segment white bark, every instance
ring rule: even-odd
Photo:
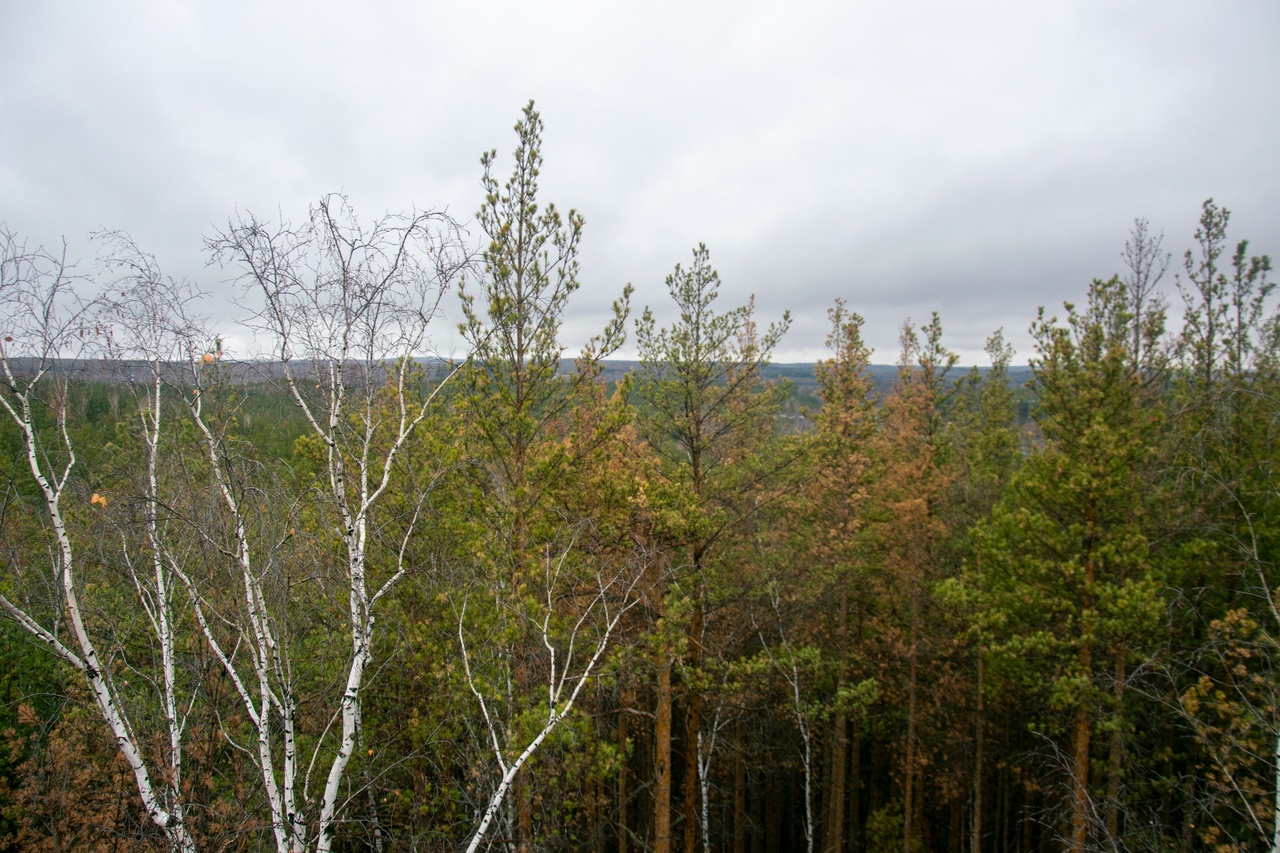
[[[763,648],[777,671],[782,674],[792,692],[793,711],[802,741],[801,759],[804,779],[805,817],[804,827],[807,853],[813,853],[815,832],[812,810],[812,756],[811,731],[808,717],[802,701],[799,670],[784,632],[780,606],[775,592],[771,597],[781,647],[791,660],[786,666],[775,658],[771,649],[757,626],[757,632]]]
[[[704,736],[701,730],[697,733],[697,752],[698,756],[697,767],[701,798],[700,802],[702,843],[704,853],[711,853],[711,845],[709,827],[709,816],[710,772],[717,739],[722,726],[723,706],[718,704],[712,720],[711,731],[704,748]]]
[[[571,712],[581,691],[605,653],[615,629],[626,612],[642,599],[632,594],[643,573],[628,564],[610,578],[598,571],[595,578],[597,591],[561,642],[565,645],[565,653],[561,661],[551,626],[557,592],[556,583],[573,546],[572,542],[554,561],[548,557],[544,609],[540,619],[535,618],[549,665],[547,684],[547,718],[542,727],[510,762],[506,758],[516,748],[477,684],[465,636],[466,601],[462,605],[458,625],[458,639],[468,685],[479,704],[500,773],[499,781],[466,848],[467,853],[478,850],[503,806],[518,773],[537,750]],[[590,656],[575,669],[574,656],[584,631],[597,623],[598,631]],[[517,618],[529,618],[530,614],[520,613]],[[611,598],[620,603],[612,607]]]
[[[253,218],[236,223],[209,243],[216,259],[229,259],[241,268],[246,286],[261,296],[260,328],[273,342],[273,357],[283,368],[286,387],[324,451],[325,499],[338,520],[337,534],[346,556],[347,622],[351,643],[342,692],[336,699],[332,723],[340,720],[335,744],[326,729],[319,737],[306,770],[301,774],[287,652],[273,637],[261,587],[252,569],[250,544],[227,477],[228,469],[215,458],[223,451],[210,429],[202,424],[224,500],[235,521],[261,696],[258,715],[261,766],[276,819],[278,847],[285,824],[291,851],[313,846],[320,853],[332,850],[334,828],[341,815],[343,783],[357,742],[365,678],[372,662],[376,603],[406,574],[405,551],[419,518],[416,510],[398,533],[401,543],[394,572],[376,588],[368,575],[368,545],[373,512],[390,485],[400,453],[428,413],[443,382],[425,399],[413,402],[415,359],[439,300],[459,266],[453,223],[444,215],[424,214],[382,220],[366,231],[357,223],[343,199],[329,196],[312,210],[309,225],[295,231],[283,226],[274,232]],[[270,766],[270,709],[280,716],[284,740],[282,786],[274,795],[276,773]],[[315,800],[309,795],[312,772],[319,770],[325,780]],[[319,757],[333,749],[326,767]],[[200,393],[191,404],[196,415]]]
[[[231,656],[227,655],[201,608],[196,609],[205,639],[235,685],[246,712],[257,733],[255,762],[264,785],[277,849],[280,853],[300,853],[306,848],[306,826],[295,794],[297,757],[293,734],[295,713],[285,659],[256,569],[247,525],[233,487],[226,450],[221,437],[208,423],[203,408],[203,395],[209,390],[203,386],[199,358],[193,358],[193,380],[198,384],[190,399],[184,397],[190,414],[205,441],[215,486],[228,512],[234,532],[233,552],[244,594],[243,624],[232,620],[241,642],[250,649],[255,693],[249,691]],[[284,741],[279,768],[274,755],[273,711],[280,717]],[[200,602],[200,589],[187,583],[194,602]],[[277,774],[283,775],[283,786]]]
[[[57,632],[46,627],[6,596],[2,602],[5,612],[58,657],[79,670],[122,755],[132,772],[142,804],[152,822],[163,829],[170,848],[186,853],[195,847],[183,820],[180,791],[174,778],[158,789],[119,696],[86,623],[80,596],[76,548],[63,513],[63,499],[77,459],[67,427],[67,382],[48,376],[56,359],[72,354],[64,349],[71,344],[82,346],[89,305],[68,305],[74,299],[64,257],[55,257],[40,250],[29,254],[8,232],[0,232],[0,296],[11,331],[0,344],[0,369],[5,387],[0,396],[0,406],[22,435],[28,468],[39,489],[54,541],[52,568],[59,594],[55,611],[64,612],[78,652],[58,640]],[[161,575],[153,600],[142,598],[162,649],[163,689],[171,753],[169,772],[181,766],[181,727],[174,700],[173,641],[167,592]],[[32,413],[43,387],[54,386],[47,402],[53,407],[57,425],[55,436],[45,443]],[[29,374],[19,375],[12,359],[24,355],[34,366]],[[55,446],[64,459],[57,463],[51,452]],[[149,446],[153,430],[147,430]]]
[[[126,535],[123,558],[158,649],[159,673],[143,680],[155,684],[167,729],[163,771],[151,771],[85,620],[74,543],[63,517],[63,499],[76,459],[66,424],[66,390],[46,374],[68,345],[101,333],[97,325],[84,323],[85,307],[63,310],[70,291],[65,262],[42,252],[30,253],[0,231],[0,314],[7,322],[0,348],[0,407],[22,433],[29,467],[40,490],[54,543],[52,570],[59,592],[51,628],[25,610],[20,597],[0,596],[0,609],[62,660],[80,671],[132,772],[147,812],[177,850],[192,850],[181,798],[183,737],[186,715],[177,656],[176,584],[182,585],[195,625],[234,686],[257,743],[242,746],[224,729],[225,739],[257,763],[279,852],[329,851],[342,805],[341,792],[360,724],[361,696],[372,659],[376,603],[406,574],[405,553],[419,516],[398,520],[401,547],[391,576],[371,581],[367,573],[371,515],[390,485],[398,458],[435,399],[415,400],[416,358],[440,296],[464,260],[450,219],[430,213],[383,220],[363,231],[341,199],[329,198],[313,210],[310,229],[269,233],[257,222],[241,223],[210,244],[215,254],[241,263],[249,283],[264,295],[263,329],[272,334],[290,392],[325,450],[327,499],[340,524],[337,534],[346,553],[347,613],[351,644],[342,694],[333,700],[336,740],[321,732],[308,765],[303,762],[289,650],[281,632],[289,619],[269,602],[269,549],[247,522],[234,452],[205,411],[206,396],[217,380],[222,352],[205,352],[198,333],[182,319],[182,303],[191,290],[163,281],[153,261],[121,234],[103,236],[116,253],[107,263],[125,269],[123,300],[104,300],[118,329],[111,353],[150,364],[150,386],[138,398],[145,467],[144,528],[150,564],[131,553]],[[170,550],[159,512],[165,370],[182,346],[195,392],[180,394],[204,444],[222,516],[229,522],[229,542],[219,541],[216,525],[196,531],[230,557],[242,603],[228,612]],[[58,427],[51,437],[38,434],[32,408],[51,384]],[[307,360],[321,394],[304,393],[294,354]],[[22,356],[27,375],[17,376],[11,356]],[[313,797],[310,782],[314,770],[325,780]],[[59,626],[64,618],[73,640],[62,638]]]
[[[1272,801],[1273,813],[1271,843],[1271,853],[1280,853],[1280,732],[1278,732],[1273,743],[1272,759],[1273,765],[1272,784],[1273,803]]]

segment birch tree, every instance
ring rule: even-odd
[[[213,259],[235,267],[245,288],[259,306],[254,328],[267,342],[287,390],[319,446],[321,475],[315,494],[336,520],[330,533],[342,558],[347,602],[344,631],[348,645],[339,692],[328,698],[330,725],[314,737],[310,757],[302,754],[294,666],[281,615],[271,611],[265,584],[269,572],[280,569],[268,542],[251,541],[250,511],[224,425],[209,417],[204,398],[215,389],[217,359],[192,358],[190,413],[207,446],[213,480],[233,532],[227,551],[238,567],[245,604],[238,614],[219,614],[222,622],[233,626],[228,640],[201,605],[195,608],[206,637],[233,683],[256,733],[255,756],[269,802],[276,845],[280,851],[330,850],[345,801],[343,786],[361,729],[361,699],[372,660],[377,605],[409,571],[404,554],[418,520],[422,496],[395,520],[378,516],[407,440],[424,419],[444,382],[424,391],[417,359],[429,344],[425,334],[445,291],[466,262],[455,223],[442,213],[416,212],[361,224],[343,196],[328,196],[313,207],[304,225],[271,224],[249,215],[233,221],[207,242]]]
[[[81,674],[97,709],[131,771],[146,815],[160,828],[170,849],[189,852],[196,848],[185,821],[181,785],[183,712],[179,706],[175,654],[174,598],[165,565],[152,547],[147,570],[129,561],[128,547],[123,551],[136,594],[133,604],[143,613],[161,657],[161,672],[141,681],[155,685],[164,710],[165,731],[159,733],[168,745],[155,757],[146,746],[153,733],[138,728],[129,713],[129,679],[115,676],[124,663],[109,631],[98,632],[90,615],[87,546],[69,520],[70,502],[87,499],[76,481],[77,457],[68,422],[72,384],[68,373],[102,341],[103,324],[113,318],[97,313],[101,305],[85,301],[75,290],[84,283],[72,274],[64,254],[29,248],[9,231],[0,231],[0,320],[5,326],[0,344],[0,408],[20,433],[30,476],[37,487],[47,539],[47,588],[53,592],[42,607],[32,595],[33,566],[11,565],[8,592],[0,597],[3,611],[39,643]],[[154,323],[134,328],[136,351],[151,368],[168,355],[166,348],[171,339],[156,312],[141,312]],[[153,474],[160,431],[158,378],[139,407],[148,471]],[[153,499],[145,511],[151,535],[156,531]],[[93,508],[106,508],[107,497],[94,493],[88,500]]]
[[[533,624],[545,663],[545,699],[537,709],[539,719],[530,736],[525,737],[509,716],[500,713],[500,705],[510,701],[500,688],[494,689],[491,681],[476,676],[466,635],[465,600],[458,618],[458,637],[467,683],[481,710],[487,736],[500,776],[466,848],[468,853],[481,849],[522,768],[572,712],[584,688],[596,672],[624,615],[643,598],[632,593],[644,575],[645,556],[640,552],[612,570],[597,570],[594,588],[583,605],[565,618],[565,606],[556,600],[573,593],[572,572],[567,570],[574,550],[575,536],[559,554],[548,553],[544,560],[543,599],[535,608],[526,603],[514,605],[520,608],[514,617]],[[499,592],[495,592],[499,608],[513,605]]]

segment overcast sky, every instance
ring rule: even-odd
[[[299,219],[324,192],[341,191],[367,217],[411,207],[442,208],[469,223],[480,203],[480,152],[496,147],[505,176],[521,107],[532,97],[545,120],[543,199],[585,214],[581,282],[564,335],[573,344],[603,324],[603,311],[627,281],[663,321],[670,316],[664,278],[701,241],[708,245],[727,309],[755,294],[762,322],[790,308],[795,321],[775,360],[800,362],[822,356],[828,306],[839,296],[866,317],[877,363],[895,361],[899,324],[939,310],[950,346],[972,363],[988,333],[1002,326],[1025,363],[1035,308],[1081,297],[1090,279],[1121,272],[1120,252],[1134,217],[1147,217],[1179,264],[1206,196],[1233,210],[1231,239],[1248,238],[1257,252],[1280,253],[1280,4],[1272,0],[1098,0],[1094,2],[942,0],[811,2],[306,2],[0,2],[0,220],[35,243],[67,239],[72,256],[93,257],[87,234],[101,227],[126,230],[170,272],[226,294],[228,272],[206,267],[201,242],[237,210]],[[458,347],[442,324],[440,348]]]

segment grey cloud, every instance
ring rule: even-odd
[[[827,306],[839,295],[865,315],[879,361],[893,361],[899,323],[940,311],[952,346],[974,360],[987,333],[1002,325],[1025,359],[1034,309],[1080,296],[1091,277],[1119,272],[1119,252],[1132,217],[1147,216],[1176,254],[1189,243],[1200,202],[1210,194],[1235,211],[1233,234],[1268,252],[1280,247],[1280,166],[1273,101],[1280,60],[1269,41],[1280,25],[1280,8],[1271,3],[972,2],[906,3],[650,3],[313,4],[232,2],[205,7],[158,3],[105,7],[90,3],[6,4],[0,17],[11,46],[0,59],[0,219],[39,241],[67,238],[85,256],[84,234],[100,226],[126,228],[173,273],[198,279],[222,293],[225,272],[205,269],[200,239],[238,210],[299,218],[320,194],[342,189],[368,217],[409,206],[444,207],[466,221],[479,204],[479,153],[493,147],[506,156],[520,105],[534,96],[546,120],[544,198],[586,214],[582,289],[565,324],[571,344],[595,330],[625,281],[663,317],[666,274],[702,240],[723,277],[726,306],[755,293],[762,321],[791,308],[796,324],[778,357],[806,361],[821,356]]]

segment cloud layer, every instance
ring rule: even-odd
[[[0,64],[0,221],[42,243],[67,237],[73,254],[92,255],[86,234],[100,227],[126,229],[171,272],[226,292],[228,272],[205,268],[201,241],[237,210],[299,218],[323,192],[342,191],[368,216],[411,206],[443,208],[468,221],[480,202],[478,155],[496,147],[504,171],[520,107],[534,97],[546,121],[544,199],[584,212],[583,285],[564,332],[570,343],[590,335],[625,282],[665,317],[664,277],[699,242],[708,243],[729,306],[755,294],[762,320],[791,308],[796,322],[777,358],[798,361],[821,357],[826,309],[838,295],[866,316],[877,361],[893,361],[899,323],[940,311],[952,347],[974,361],[988,332],[1003,326],[1025,361],[1036,306],[1079,297],[1091,278],[1121,272],[1119,253],[1134,216],[1148,217],[1176,255],[1189,245],[1201,201],[1210,195],[1234,211],[1233,237],[1249,237],[1257,251],[1280,251],[1280,163],[1274,93],[1280,81],[1280,6],[1267,2],[1018,2],[670,3],[260,3],[178,4],[6,3],[0,10],[7,45]]]

